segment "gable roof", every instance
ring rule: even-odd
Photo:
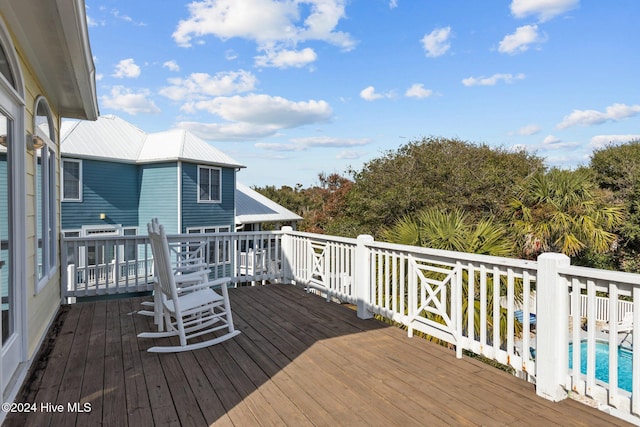
[[[244,224],[268,222],[280,222],[299,221],[303,218],[273,201],[252,189],[240,183],[236,183],[236,225]]]
[[[80,121],[73,123],[65,122],[62,127],[61,134],[61,154],[82,158],[135,163],[154,163],[170,161],[183,161],[237,168],[246,167],[203,140],[186,130],[178,129],[148,134],[126,121],[114,115],[105,115],[92,122]]]

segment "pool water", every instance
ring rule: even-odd
[[[618,347],[618,387],[631,393],[632,389],[632,353],[629,349]],[[609,377],[609,348],[608,343],[598,341],[596,344],[596,370],[595,375],[598,380],[608,383]],[[581,373],[586,375],[587,355],[587,341],[581,341],[581,354],[580,358],[581,368]],[[572,342],[569,345],[569,368],[572,369],[573,347]]]

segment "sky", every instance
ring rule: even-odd
[[[114,114],[149,133],[178,128],[189,130],[244,165],[237,178],[247,186],[317,185],[319,173],[346,175],[349,170],[360,170],[367,162],[412,141],[428,137],[454,138],[511,150],[525,149],[544,158],[548,166],[571,168],[587,164],[594,149],[640,138],[640,41],[637,30],[640,2],[636,0],[587,1],[583,0],[219,0],[86,0],[90,41],[96,69],[97,96],[101,115]]]

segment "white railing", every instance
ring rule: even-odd
[[[597,296],[595,298],[595,319],[600,322],[608,322],[610,318],[609,310],[610,304],[609,298]],[[633,304],[631,301],[619,300],[617,309],[619,314],[625,315],[625,313],[633,311]],[[585,295],[581,295],[580,314],[581,318],[587,318],[588,306],[590,299]],[[570,307],[570,314],[573,315],[572,307]]]
[[[571,366],[581,368],[569,370],[570,374],[566,378],[565,388],[590,397],[623,411],[640,415],[640,347],[631,344],[640,342],[640,327],[635,327],[630,331],[619,332],[618,321],[621,321],[626,313],[632,312],[634,326],[640,325],[640,275],[571,266],[567,266],[559,270],[560,277],[565,281],[573,313],[581,309],[582,317],[574,316],[572,320],[570,340],[572,348]],[[604,311],[608,320],[608,334],[603,335],[595,323]],[[596,354],[603,351],[605,360],[597,360]],[[596,296],[597,292],[609,294],[607,298]],[[597,364],[608,365],[608,369],[603,370]],[[605,383],[603,375],[608,379]]]
[[[62,238],[63,252],[63,281],[62,294],[64,298],[81,297],[149,291],[153,289],[153,261],[149,241],[146,236],[98,236],[89,238],[83,237],[66,237]],[[282,232],[188,234],[169,236],[169,242],[176,257],[181,257],[186,251],[199,250],[209,266],[211,278],[230,276],[237,282],[255,282],[277,281],[281,280],[281,240]]]
[[[356,239],[297,232],[285,227],[282,231],[200,234],[169,236],[172,243],[202,248],[213,277],[230,276],[237,283],[281,282],[298,284],[326,298],[356,304],[358,317],[380,316],[405,325],[409,336],[419,332],[454,347],[459,358],[467,350],[509,366],[520,377],[536,383],[536,392],[547,399],[560,400],[566,397],[568,391],[592,397],[618,415],[639,423],[640,350],[632,350],[634,388],[629,392],[618,389],[617,364],[617,345],[626,337],[613,328],[607,338],[609,354],[609,382],[600,381],[594,374],[596,338],[604,336],[597,323],[607,319],[613,324],[629,311],[634,313],[634,325],[640,325],[640,275],[570,266],[569,258],[558,254],[544,254],[536,261],[531,261],[454,252],[377,242],[371,236],[360,236]],[[139,281],[151,283],[152,262],[145,258],[150,253],[146,237],[132,238],[136,248],[135,268],[115,268],[115,273],[94,274],[109,282],[112,289],[133,289]],[[85,255],[83,266],[88,264],[84,248],[108,247],[113,248],[124,247],[125,237],[97,239],[66,238],[64,254],[77,255],[66,262],[73,266],[79,255]],[[586,341],[587,355],[586,373],[569,369],[569,345]],[[69,286],[62,291],[65,296],[72,296],[77,289],[83,290],[76,274],[68,274]],[[640,341],[640,328],[635,328],[627,338],[629,343]],[[581,350],[572,354],[572,366],[580,366]]]

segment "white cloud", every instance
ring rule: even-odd
[[[608,106],[604,112],[593,110],[575,110],[570,114],[564,117],[561,123],[556,126],[559,129],[565,129],[576,125],[589,126],[603,123],[609,121],[617,121],[640,114],[640,105],[629,105],[617,103],[610,106]]]
[[[243,70],[237,71],[221,72],[212,76],[206,73],[193,73],[186,78],[172,78],[167,80],[171,85],[163,88],[158,92],[162,95],[173,100],[180,101],[199,99],[204,99],[209,96],[218,96],[235,94],[250,91],[254,89],[258,79],[250,72]]]
[[[361,146],[370,143],[370,140],[365,138],[342,138],[322,136],[318,137],[295,138],[291,139],[289,143],[270,143],[264,142],[255,144],[256,147],[266,150],[282,152],[289,151],[304,151],[313,148],[333,148]]]
[[[192,112],[205,111],[215,115],[225,121],[208,123],[188,121],[179,122],[177,126],[188,130],[206,140],[236,140],[240,141],[253,140],[275,135],[282,129],[291,128],[328,121],[333,114],[328,102],[314,100],[298,102],[291,101],[283,98],[264,95],[249,94],[245,96],[219,97],[202,101],[196,101],[186,104],[182,110]],[[299,147],[302,143],[308,146],[331,146],[332,140],[310,139],[293,142],[285,147],[275,145],[269,150],[288,151],[295,151],[293,146]]]
[[[281,97],[264,95],[251,94],[246,96],[220,97],[209,100],[194,102],[192,106],[194,110],[206,111],[219,116],[228,121],[250,123],[256,125],[273,126],[279,129],[284,128],[291,128],[319,122],[324,122],[330,119],[332,115],[332,110],[328,103],[322,100],[318,101],[314,100],[297,102],[291,101]]]
[[[117,18],[126,22],[139,26],[146,26],[145,22],[140,21],[138,22],[134,21],[134,19],[129,16],[125,14],[122,14],[119,10],[115,9],[114,8],[111,12],[112,15]]]
[[[314,147],[346,147],[361,146],[370,143],[370,140],[366,138],[342,138],[322,136],[317,136],[315,137],[294,138],[290,140],[296,144],[305,148]]]
[[[469,77],[462,80],[463,85],[468,86],[493,86],[502,81],[506,83],[512,83],[517,80],[521,80],[525,78],[525,75],[522,73],[516,75],[508,74],[502,74],[498,73],[493,75],[489,77],[479,76],[481,77]]]
[[[254,58],[257,66],[282,68],[295,67],[299,68],[313,62],[317,59],[317,55],[313,49],[309,48],[305,48],[301,50],[291,50],[283,49],[278,51],[268,50],[265,55],[257,56]]]
[[[142,90],[135,92],[122,86],[114,86],[111,90],[109,95],[103,96],[101,98],[101,103],[107,108],[125,112],[132,115],[140,114],[159,113],[160,109],[149,99],[150,93],[148,90]]]
[[[450,47],[449,39],[451,34],[451,27],[445,27],[443,28],[436,28],[430,33],[424,36],[421,41],[428,57],[438,57],[446,53]]]
[[[544,145],[552,145],[561,142],[561,139],[553,135],[549,135],[545,137],[542,143]]]
[[[541,129],[540,128],[539,126],[534,124],[530,124],[523,127],[519,129],[515,132],[517,135],[533,135],[539,133]]]
[[[198,136],[206,140],[221,140],[228,141],[233,140],[242,141],[253,140],[274,135],[280,129],[276,126],[267,126],[248,123],[207,123],[183,121],[178,123],[177,127],[188,130]]]
[[[166,68],[171,71],[175,71],[176,72],[180,70],[180,68],[176,61],[172,60],[171,60],[163,63],[163,67]]]
[[[396,8],[398,5],[398,0],[390,0],[389,3],[389,8],[392,9]]]
[[[423,84],[416,83],[411,86],[405,93],[405,97],[412,97],[421,99],[433,96],[433,91],[429,89],[425,89]]]
[[[628,134],[626,135],[598,135],[591,138],[590,145],[595,148],[601,148],[606,146],[609,144],[620,144],[640,140],[640,134]]]
[[[547,21],[572,9],[578,6],[580,0],[513,0],[510,7],[512,15],[517,18],[524,18],[532,15],[537,17],[542,22]]]
[[[566,142],[559,138],[553,135],[548,135],[543,139],[541,148],[545,150],[554,150],[568,148],[576,147],[581,144],[577,142]]]
[[[341,160],[350,160],[359,159],[362,155],[362,153],[355,151],[349,150],[345,150],[343,151],[342,151],[336,155],[336,159]]]
[[[538,25],[526,25],[517,28],[514,34],[505,36],[499,44],[498,50],[502,53],[513,54],[521,53],[527,51],[531,44],[544,42],[546,39],[538,34]]]
[[[369,86],[360,91],[360,97],[367,101],[373,101],[378,99],[387,98],[392,98],[394,95],[393,90],[385,93],[376,93],[374,86]]]
[[[368,86],[367,88],[363,89],[360,93],[360,97],[365,100],[370,101],[371,101],[382,98],[384,96],[375,92],[375,88],[372,86]]]
[[[116,65],[114,73],[112,76],[118,78],[136,78],[140,75],[141,71],[140,66],[136,65],[134,59],[130,58],[122,60]]]
[[[105,22],[103,21],[98,21],[91,17],[92,16],[87,15],[87,25],[90,27],[105,26]]]
[[[173,38],[178,45],[185,47],[192,46],[192,39],[212,35],[224,40],[235,37],[254,40],[260,48],[273,47],[277,45],[294,46],[298,43],[311,40],[324,41],[347,50],[355,48],[355,42],[348,33],[335,30],[340,20],[345,17],[345,0],[308,0],[288,1],[266,0],[202,0],[190,3],[188,7],[190,15],[188,19],[181,20],[173,34]]]

